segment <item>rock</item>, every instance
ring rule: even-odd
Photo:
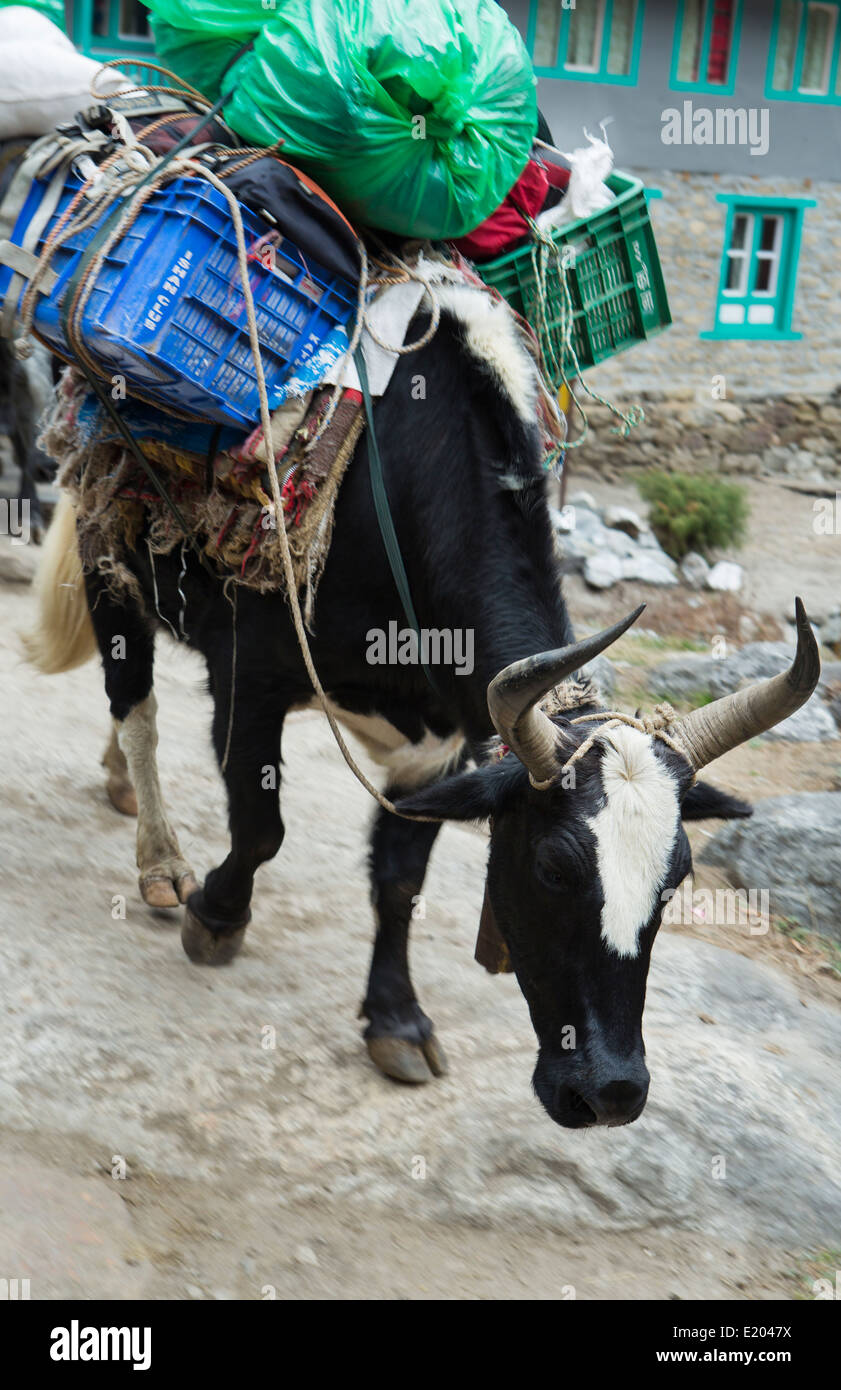
[[[791,476],[802,477],[812,474],[816,469],[816,463],[815,456],[812,452],[804,450],[796,450],[789,458],[784,471]]]
[[[568,505],[588,510],[593,513],[597,513],[597,505],[594,496],[586,491],[582,490],[573,494],[568,500]]]
[[[37,568],[39,553],[38,547],[31,543],[14,544],[14,538],[0,535],[0,582],[14,584],[30,584]]]
[[[821,627],[820,634],[822,644],[841,656],[841,612],[829,616]]]
[[[770,911],[841,940],[838,884],[841,879],[841,792],[812,792],[769,798],[757,803],[751,820],[730,822],[706,845],[699,859],[723,868],[736,888],[768,890]]]
[[[602,654],[582,668],[582,675],[594,681],[603,697],[607,700],[612,696],[616,688],[618,676],[616,666],[608,657]]]
[[[787,467],[792,457],[792,452],[790,448],[780,445],[772,445],[765,450],[762,456],[763,468],[766,473],[782,473],[788,471]]]
[[[706,578],[706,586],[709,590],[728,592],[736,592],[741,588],[743,580],[743,571],[741,566],[733,562],[721,561],[712,567]]]
[[[757,476],[762,472],[763,462],[761,456],[757,453],[749,452],[751,453],[740,454],[735,462],[736,466],[734,470],[741,474],[752,476]]]
[[[605,589],[620,581],[623,577],[623,560],[611,551],[594,553],[585,560],[583,572],[586,583],[597,589]]]
[[[801,742],[817,742],[836,739],[839,735],[838,727],[828,707],[813,697],[807,704],[776,726],[762,735],[763,739]]]
[[[569,534],[575,527],[575,510],[566,505],[563,509],[558,509],[553,507],[549,507],[550,519],[555,530],[563,535]]]
[[[606,527],[624,532],[635,540],[639,538],[644,528],[644,524],[637,513],[629,508],[621,506],[608,506],[604,512],[603,520]]]
[[[317,1255],[309,1245],[300,1245],[296,1248],[294,1256],[296,1263],[316,1268],[320,1267]]]
[[[622,560],[622,579],[634,580],[658,586],[672,586],[678,584],[674,562],[664,563],[669,558],[661,554],[655,554],[645,551],[639,551],[635,554]]]
[[[686,653],[663,662],[652,671],[649,678],[649,688],[653,694],[671,696],[677,699],[692,698],[703,692],[716,699],[748,684],[772,677],[788,669],[794,656],[794,644],[767,641],[751,643],[741,648],[727,649],[726,644],[718,656],[712,652]],[[817,693],[798,715],[818,706],[818,696],[826,696],[841,677],[841,663],[824,663]],[[821,738],[835,736],[819,716],[814,728],[822,727]],[[791,720],[784,722],[796,730],[807,728],[806,720],[802,719],[798,725],[791,726]],[[795,732],[794,736],[804,740],[808,735]]]
[[[745,417],[745,413],[742,408],[733,403],[725,401],[715,401],[714,408],[718,415],[729,422],[736,423],[743,421]]]
[[[691,588],[698,589],[703,588],[710,571],[710,566],[703,556],[695,552],[690,551],[684,557],[679,566],[680,575]]]
[[[634,540],[627,534],[619,530],[612,530],[605,527],[596,539],[601,549],[612,552],[624,559],[637,554],[639,549]]]

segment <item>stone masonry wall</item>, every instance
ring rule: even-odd
[[[734,391],[733,399],[715,400],[686,386],[669,392],[635,393],[634,398],[644,409],[646,419],[623,440],[611,433],[612,418],[604,408],[585,404],[592,429],[584,444],[570,453],[571,470],[580,466],[610,471],[643,466],[664,468],[670,471],[711,471],[746,475],[783,474],[809,483],[841,482],[841,387],[831,396],[795,394],[755,398]],[[571,432],[573,438],[579,425],[573,416]],[[630,400],[624,392],[623,405]]]
[[[651,168],[632,171],[664,196],[651,200],[651,212],[674,324],[648,343],[640,344],[586,373],[589,386],[621,404],[628,404],[642,390],[672,393],[677,388],[708,397],[713,377],[724,376],[728,400],[739,405],[746,398],[795,393],[826,395],[841,383],[841,184],[801,180],[671,173]],[[805,209],[791,328],[803,335],[801,341],[705,340],[698,335],[714,326],[727,208],[715,196],[726,191],[762,196],[806,197],[816,199],[817,206]]]

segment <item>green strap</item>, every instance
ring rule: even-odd
[[[421,632],[413,605],[408,581],[389,505],[382,465],[374,424],[372,400],[364,355],[360,344],[354,352],[354,360],[361,385],[368,431],[368,448],[369,470],[375,509],[386,553],[407,621],[417,636],[419,654],[422,649]],[[440,693],[427,666],[423,663],[423,669],[430,686],[435,693]]]

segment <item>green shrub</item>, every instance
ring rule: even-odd
[[[748,511],[745,489],[741,485],[724,482],[716,475],[696,475],[670,474],[652,471],[643,475],[638,481],[638,490],[650,506],[650,524],[663,549],[677,561],[690,551],[706,554],[713,548],[739,544],[744,534]]]

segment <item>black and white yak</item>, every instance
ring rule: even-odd
[[[704,765],[788,716],[808,699],[818,681],[819,661],[813,633],[798,600],[798,651],[789,672],[691,712],[672,728],[670,743],[635,726],[586,720],[600,711],[590,688],[569,683],[580,667],[616,640],[638,614],[576,644],[562,594],[542,471],[534,371],[505,311],[479,292],[454,291],[433,342],[400,362],[375,415],[390,503],[420,626],[475,634],[473,674],[436,666],[434,692],[419,665],[369,665],[369,633],[406,625],[375,517],[364,434],[339,492],[334,539],[317,597],[312,653],[324,686],[347,724],[387,769],[386,791],[405,813],[490,824],[488,898],[531,1013],[539,1047],[533,1086],[550,1117],[562,1126],[618,1125],[638,1118],[649,1090],[641,1021],[649,959],[665,902],[691,869],[690,847],[681,820],[750,815],[747,805],[694,779]],[[145,546],[122,556],[138,579],[145,600],[117,604],[96,572],[86,576],[87,607],[61,585],[79,581],[72,505],[65,497],[48,538],[40,580],[41,616],[29,652],[43,669],[67,669],[99,650],[121,751],[111,747],[111,778],[120,781],[123,753],[139,805],[137,856],[144,898],[157,905],[187,903],[182,939],[192,961],[222,964],[237,954],[248,924],[255,870],[279,851],[284,835],[278,792],[267,787],[263,769],[279,762],[286,712],[312,703],[312,694],[284,597],[239,589],[235,713],[225,768],[232,849],[198,888],[162,806],[155,757],[154,639],[161,615],[178,628],[180,556],[157,559],[154,582]],[[420,892],[438,824],[379,811],[374,816],[370,862],[377,930],[363,1012],[367,1047],[380,1070],[403,1081],[421,1082],[444,1070],[443,1052],[410,983],[408,941],[413,901]],[[221,765],[232,695],[232,611],[220,584],[191,558],[184,580],[190,644],[205,657],[214,704],[213,739]],[[581,705],[548,715],[540,702],[561,682],[565,693],[580,690]],[[497,733],[510,751],[489,761],[488,741]],[[573,779],[561,769],[587,739]],[[116,635],[126,637],[126,659],[112,657]],[[426,328],[422,313],[409,336]],[[412,386],[424,377],[424,399]]]

